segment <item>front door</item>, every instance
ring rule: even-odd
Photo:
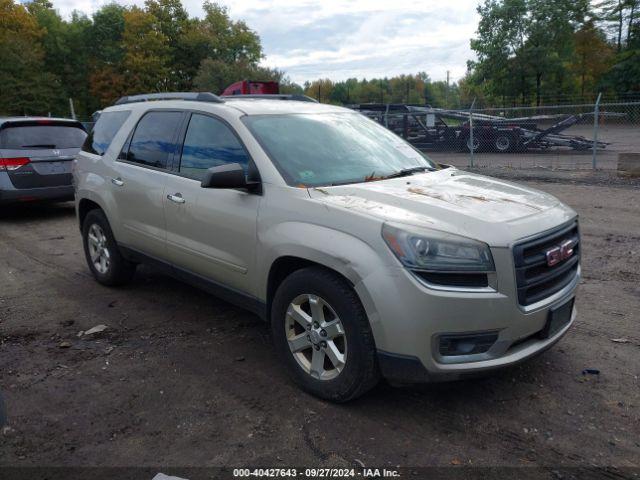
[[[201,180],[208,168],[229,163],[239,163],[246,169],[250,160],[246,151],[229,125],[214,117],[194,112],[189,120],[180,157],[175,164],[175,175],[168,176],[164,194],[168,256],[176,268],[188,271],[249,294],[255,294],[255,288],[251,281],[255,264],[257,215],[261,196],[233,189],[210,189],[201,187]]]

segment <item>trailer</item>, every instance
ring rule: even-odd
[[[255,94],[270,94],[275,95],[280,93],[279,83],[275,81],[265,81],[241,80],[230,85],[222,92],[222,96],[244,95]]]
[[[540,115],[516,118],[508,118],[459,110],[453,110],[402,104],[360,104],[348,106],[377,121],[404,138],[418,148],[425,150],[458,150],[493,151],[502,153],[531,150],[542,150],[554,147],[566,147],[576,150],[585,150],[593,148],[594,144],[593,140],[577,135],[570,135],[562,133],[572,126],[593,118],[594,112],[577,114]],[[602,149],[609,144],[598,141],[595,148]],[[540,123],[552,123],[547,127],[539,127]],[[473,136],[470,132],[473,124]]]

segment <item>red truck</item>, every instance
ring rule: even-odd
[[[274,81],[260,81],[242,80],[232,84],[225,89],[222,94],[224,96],[258,94],[279,94],[279,83]]]

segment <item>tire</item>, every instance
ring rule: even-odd
[[[501,153],[505,153],[513,151],[514,147],[514,140],[510,135],[506,134],[499,134],[495,137],[494,142],[494,147],[497,152]]]
[[[271,316],[272,337],[278,354],[294,381],[304,390],[320,398],[339,403],[354,399],[375,386],[380,378],[377,362],[375,344],[366,313],[357,295],[348,282],[337,274],[321,267],[310,267],[296,271],[284,280],[277,290],[272,303]],[[314,363],[315,354],[324,358],[321,368],[317,368],[320,362]],[[302,349],[295,353],[290,345],[290,339],[298,340],[293,345]],[[335,359],[344,360],[342,367],[336,366]],[[324,319],[325,323],[312,324],[317,318]],[[313,302],[316,314],[311,311]],[[307,321],[311,318],[311,326]]]
[[[85,257],[90,270],[96,280],[100,283],[107,286],[119,286],[128,283],[135,273],[136,265],[124,259],[120,252],[107,219],[103,211],[99,209],[94,209],[89,212],[83,222],[82,234]]]
[[[480,150],[481,146],[481,142],[479,138],[475,135],[474,134],[473,143],[473,150],[474,152],[478,152]],[[469,137],[466,137],[464,144],[467,150],[470,151],[472,150],[471,139],[470,135]]]

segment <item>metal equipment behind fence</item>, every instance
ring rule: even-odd
[[[349,107],[377,121],[439,161],[464,166],[491,166],[565,168],[615,168],[617,153],[640,151],[640,102],[600,104],[599,98],[595,104],[534,107],[494,108],[454,110],[415,105],[395,104],[358,104]]]

